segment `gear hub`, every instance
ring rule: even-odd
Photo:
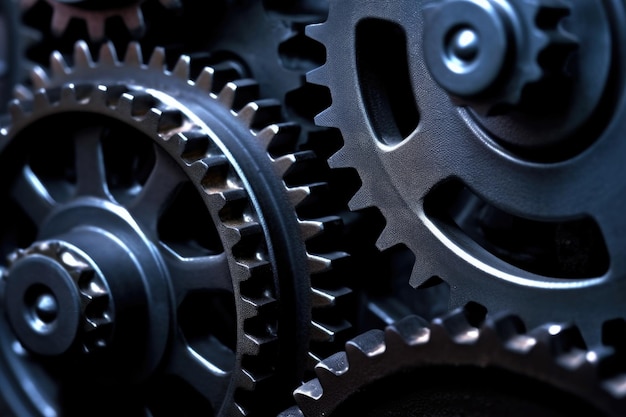
[[[61,241],[42,241],[25,250],[18,250],[11,257],[12,263],[7,272],[4,304],[12,327],[25,348],[37,354],[51,356],[62,354],[75,347],[86,354],[106,347],[110,341],[114,313],[110,295],[109,287],[101,273],[92,265],[92,261],[69,243]]]
[[[556,75],[564,77],[566,59],[576,46],[576,39],[561,28],[561,20],[569,14],[569,8],[562,1],[546,0],[535,2],[489,0],[485,1],[467,0],[449,0],[425,6],[424,49],[426,62],[435,81],[461,104],[472,106],[481,113],[489,115],[500,113],[513,106],[532,106],[528,101],[534,99],[524,92],[528,85],[541,82]]]

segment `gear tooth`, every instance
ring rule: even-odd
[[[308,198],[311,196],[312,192],[311,185],[307,186],[289,187],[287,190],[288,197],[293,207],[297,207],[301,204]]]
[[[333,252],[322,255],[307,254],[308,263],[309,267],[309,272],[313,274],[315,273],[319,273],[331,270],[336,263],[342,260],[349,258],[349,254],[345,252]]]
[[[155,47],[149,59],[148,63],[148,67],[162,72],[165,67],[165,62],[166,56],[164,47]]]
[[[296,160],[297,156],[294,154],[288,154],[279,157],[273,160],[273,166],[276,173],[279,177],[283,178],[286,174],[293,166],[297,162]]]
[[[36,66],[31,69],[29,74],[31,82],[33,85],[33,89],[37,90],[37,89],[49,87],[47,86],[50,85],[50,80],[45,70],[39,66]]]
[[[327,78],[325,65],[323,65],[309,71],[306,75],[306,79],[308,83],[325,86],[327,82],[326,80]]]
[[[349,371],[350,365],[348,355],[344,352],[338,352],[320,361],[315,367],[315,373],[320,383],[321,387],[332,386],[335,379]]]
[[[77,101],[77,95],[76,97],[77,92],[75,87],[72,83],[68,85],[64,85],[61,89],[59,102],[65,104],[69,104]]]
[[[79,40],[74,45],[74,63],[75,67],[82,68],[89,68],[94,66],[94,63],[92,55],[89,49],[89,47],[85,41]]]
[[[196,87],[203,91],[207,93],[211,92],[213,88],[214,76],[214,69],[210,67],[204,67],[196,79],[194,83]]]
[[[298,208],[311,204],[317,204],[319,201],[317,197],[328,190],[328,183],[324,182],[318,182],[305,185],[290,187],[287,190],[289,199],[294,207]]]
[[[12,100],[9,104],[9,109],[8,109],[11,116],[12,122],[16,122],[24,118],[27,114],[21,102],[17,100]]]
[[[178,59],[171,73],[178,78],[184,81],[188,81],[190,77],[190,68],[191,58],[186,55],[181,55]]]
[[[217,96],[217,100],[229,109],[236,109],[255,100],[258,95],[258,85],[255,81],[248,79],[238,80],[229,82],[221,89]]]
[[[241,389],[249,391],[252,391],[256,389],[261,385],[267,384],[271,383],[271,378],[269,374],[263,373],[253,373],[250,369],[241,369],[238,380]]]
[[[535,337],[542,343],[538,345],[545,346],[547,353],[555,357],[559,355],[567,353],[576,348],[582,349],[586,349],[585,343],[579,328],[572,324],[568,323],[549,323],[532,330],[529,334]]]
[[[271,346],[276,344],[277,339],[274,337],[260,337],[249,334],[245,334],[245,339],[241,348],[241,353],[245,355],[249,355],[254,356],[262,355],[264,350]]]
[[[305,27],[305,32],[306,36],[317,41],[321,43],[324,43],[323,39],[325,31],[324,28],[325,23],[317,23],[313,24],[310,24]]]
[[[160,111],[158,115],[157,132],[164,134],[171,134],[172,130],[180,128],[182,125],[184,120],[184,116],[182,112],[176,109],[166,109]]]
[[[300,220],[299,223],[302,239],[306,241],[312,238],[321,234],[324,230],[324,224],[322,220]]]
[[[311,332],[310,337],[312,341],[317,342],[327,343],[336,341],[341,336],[351,329],[350,323],[344,320],[340,320],[335,323],[323,323],[313,320],[311,323]]]
[[[277,305],[277,301],[273,298],[264,296],[258,297],[253,298],[244,296],[242,299],[244,303],[244,309],[243,314],[246,319],[262,315],[266,312],[276,309]]]
[[[313,287],[311,290],[312,295],[311,299],[313,308],[324,308],[333,307],[337,305],[340,300],[352,294],[352,290],[346,287],[342,287],[335,289],[324,289],[317,287]]]
[[[105,20],[98,18],[96,19],[90,19],[87,23],[87,29],[89,38],[94,41],[98,43],[105,39]]]
[[[299,406],[303,409],[308,409],[315,408],[315,401],[319,400],[322,397],[323,391],[322,385],[318,379],[314,379],[305,383],[296,389],[293,394],[294,398]]]
[[[376,244],[377,248],[381,250],[385,250],[397,244],[397,238],[394,233],[392,228],[388,224],[383,230],[377,239]],[[366,206],[362,201],[362,196],[360,195],[358,199],[354,198],[350,201],[350,206],[352,210],[357,210]]]
[[[253,129],[260,129],[280,119],[281,115],[281,104],[275,100],[269,99],[259,100],[247,104],[238,112],[237,116],[246,127]]]
[[[210,146],[210,138],[206,133],[200,130],[193,130],[189,131],[177,133],[176,139],[179,143],[180,155],[188,164],[199,160],[205,157]]]
[[[453,311],[449,314],[443,317],[439,317],[433,320],[431,327],[432,333],[432,337],[442,341],[451,339],[458,344],[473,344],[477,342],[480,336],[480,330],[469,321],[464,309],[459,308]]]
[[[386,348],[384,331],[377,329],[372,329],[352,339],[346,343],[346,352],[350,366],[354,366],[359,367],[366,361],[370,359],[384,354]]]
[[[61,76],[66,76],[71,73],[70,69],[62,55],[59,51],[54,51],[50,57],[50,68],[53,75],[63,77]]]
[[[427,343],[430,339],[431,331],[423,320],[417,316],[408,316],[391,324],[385,328],[385,341],[388,346],[394,346],[400,343],[409,346],[421,345]]]
[[[335,115],[335,112],[332,106],[318,113],[314,119],[316,125],[324,127],[333,127],[337,125],[334,119]]]
[[[276,124],[272,124],[265,127],[256,133],[257,140],[262,147],[268,152],[272,143],[276,137],[280,132],[280,126]]]
[[[60,37],[66,29],[71,19],[71,16],[59,10],[59,8],[53,6],[53,14],[51,20],[51,25],[50,27],[55,37]]]
[[[106,65],[115,66],[119,65],[119,62],[115,48],[112,42],[109,41],[102,44],[99,51],[99,62]]]
[[[133,41],[128,44],[125,54],[124,59],[124,63],[131,66],[138,67],[143,66],[143,58],[141,46],[139,42]]]
[[[36,111],[43,111],[51,106],[51,102],[47,92],[43,90],[38,90],[40,91],[35,92],[33,102],[33,109]]]
[[[262,146],[268,151],[272,152],[272,149],[293,149],[297,142],[301,130],[298,124],[286,122],[282,122],[280,123],[274,123],[257,132],[257,137]]]
[[[526,326],[519,316],[511,314],[503,314],[489,318],[484,324],[483,328],[494,334],[498,339],[504,342],[526,333]]]
[[[300,225],[302,233],[302,236],[305,241],[318,235],[324,232],[327,232],[338,229],[343,225],[343,221],[341,217],[337,216],[328,216],[312,220],[300,220]]]
[[[296,406],[294,406],[278,414],[278,417],[305,417],[301,410]]]
[[[232,109],[235,101],[236,89],[236,85],[233,83],[227,83],[220,91],[217,96],[217,100],[221,103],[227,108]]]
[[[140,7],[138,6],[131,6],[124,11],[121,15],[123,21],[125,25],[134,38],[138,38],[142,37],[145,33],[145,26],[144,17]]]
[[[32,100],[33,96],[32,91],[24,85],[19,84],[14,87],[13,92],[13,97],[19,100],[25,101],[26,100]]]

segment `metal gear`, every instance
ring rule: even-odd
[[[416,316],[408,316],[383,330],[371,330],[346,343],[346,349],[320,362],[316,368],[317,378],[305,383],[293,393],[298,405],[282,413],[279,417],[386,416],[425,416],[438,415],[491,416],[523,416],[527,415],[562,416],[579,414],[609,417],[623,416],[626,411],[624,384],[626,369],[623,359],[612,347],[586,348],[576,328],[556,323],[547,324],[526,332],[523,322],[516,316],[506,315],[484,318],[478,305],[470,305],[426,324]]]
[[[328,159],[332,168],[352,167],[358,171],[362,185],[350,202],[351,209],[379,208],[387,222],[376,244],[385,251],[404,246],[416,256],[409,283],[418,291],[437,286],[447,289],[449,310],[475,300],[493,311],[514,311],[532,328],[548,321],[574,321],[590,344],[600,341],[599,323],[625,314],[621,295],[625,290],[626,263],[622,261],[625,246],[622,194],[626,186],[622,172],[624,108],[622,104],[624,53],[606,46],[622,44],[626,40],[624,3],[617,1],[598,3],[571,1],[571,31],[579,38],[578,57],[581,84],[587,84],[587,58],[598,53],[600,66],[610,61],[612,72],[587,88],[603,94],[590,119],[572,133],[570,123],[561,124],[561,117],[535,118],[520,114],[487,118],[492,127],[469,110],[451,103],[447,94],[430,76],[424,60],[423,30],[427,16],[422,12],[428,2],[396,0],[381,7],[375,2],[331,0],[327,21],[307,27],[307,35],[325,45],[328,54],[325,64],[307,74],[307,81],[329,87],[333,103],[315,118],[318,125],[338,128],[343,136],[344,146]],[[580,21],[588,21],[595,30],[594,36],[579,36],[575,29]],[[546,147],[539,149],[531,141],[545,141]],[[573,94],[572,103],[586,97]]]
[[[115,324],[111,343],[100,353],[78,357],[69,349],[58,355],[39,355],[14,329],[25,324],[3,317],[0,391],[19,416],[80,415],[90,407],[94,390],[113,399],[92,412],[104,416],[124,407],[125,413],[171,415],[172,410],[221,415],[265,415],[288,399],[288,391],[300,381],[316,328],[326,341],[335,335],[334,321],[323,321],[347,292],[317,280],[347,254],[307,251],[307,240],[320,237],[342,220],[330,215],[320,218],[296,215],[296,210],[313,201],[323,201],[324,183],[303,183],[301,172],[315,156],[310,152],[286,152],[299,133],[293,123],[279,122],[280,108],[273,100],[255,100],[257,84],[245,78],[217,85],[218,74],[213,68],[204,67],[191,82],[192,60],[183,55],[171,71],[166,69],[163,49],[156,49],[145,64],[138,44],[132,43],[120,63],[110,42],[104,44],[95,63],[85,42],[77,42],[70,67],[59,53],[52,54],[49,73],[39,67],[32,71],[33,93],[23,90],[11,107],[11,124],[3,128],[0,158],[7,162],[2,189],[10,203],[14,222],[4,224],[0,247],[5,256],[21,247],[53,240],[79,248],[101,272],[114,306]],[[60,311],[77,300],[61,291],[67,287],[66,273],[59,276],[43,293],[58,301],[68,299]],[[11,271],[0,283],[0,295],[5,311],[12,282],[22,282],[22,273],[13,278]],[[51,141],[44,138],[53,126],[64,126],[64,136]],[[30,334],[53,342],[68,335],[40,334],[31,325]],[[35,383],[37,394],[22,387]],[[101,380],[83,383],[96,374]],[[45,267],[54,269],[57,262],[48,262]],[[31,307],[18,303],[17,310]],[[28,263],[37,254],[27,254]]]
[[[61,36],[67,29],[71,21],[75,19],[85,22],[90,41],[101,42],[106,39],[106,28],[107,20],[114,18],[121,19],[130,33],[136,37],[142,36],[145,31],[144,18],[141,9],[141,3],[146,0],[124,0],[112,2],[107,2],[92,0],[78,1],[56,0],[44,0],[53,10],[50,27],[54,36]],[[158,0],[162,5],[168,8],[174,8],[179,6],[179,0]],[[28,10],[41,0],[20,0],[23,10]]]
[[[114,324],[114,311],[106,281],[87,256],[68,243],[61,241],[39,241],[26,249],[19,249],[9,256],[9,265],[4,277],[5,285],[6,312],[19,339],[29,346],[33,353],[45,355],[58,355],[71,348],[73,343],[77,349],[87,354],[106,347],[110,341],[111,330]],[[58,283],[54,281],[62,281],[66,288],[55,287],[56,291],[48,287]],[[59,305],[72,305],[76,311],[61,310]],[[63,300],[58,299],[54,293],[64,294]],[[24,314],[24,296],[27,306],[27,314]],[[48,343],[53,339],[58,343]],[[54,274],[61,276],[59,280]]]
[[[529,85],[540,85],[545,89],[558,82],[557,76],[566,77],[565,72],[567,58],[576,48],[577,40],[562,27],[563,18],[570,14],[569,5],[562,0],[520,1],[498,1],[448,0],[429,4],[424,7],[424,57],[431,75],[442,88],[451,94],[459,105],[470,105],[481,114],[492,115],[514,106],[537,107],[546,96],[530,97],[524,93]]]

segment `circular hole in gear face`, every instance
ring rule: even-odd
[[[26,319],[31,328],[36,332],[44,334],[50,332],[54,326],[59,313],[59,309],[58,300],[50,289],[43,285],[35,285],[28,289],[24,298]]]
[[[451,71],[461,74],[471,71],[480,51],[480,40],[477,31],[468,26],[461,26],[450,31],[446,38],[444,47],[446,64]]]

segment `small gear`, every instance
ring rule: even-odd
[[[316,368],[317,378],[305,383],[293,393],[298,405],[282,413],[279,417],[291,417],[411,415],[524,416],[530,413],[549,416],[580,414],[609,417],[623,416],[626,410],[623,382],[626,376],[623,360],[614,349],[604,346],[593,349],[586,348],[575,327],[554,323],[526,331],[521,320],[515,315],[482,318],[477,305],[469,305],[426,324],[416,316],[408,316],[383,330],[373,330],[365,333],[347,343],[345,352],[340,352],[320,362]]]
[[[624,5],[616,1],[610,5],[580,1],[570,1],[572,25],[577,28],[582,21],[594,22],[595,36],[579,36],[578,59],[597,54],[603,58],[591,62],[613,62],[612,87],[603,87],[606,99],[590,123],[572,133],[564,133],[572,126],[561,126],[549,117],[539,120],[526,117],[501,119],[499,135],[485,125],[471,110],[452,104],[447,93],[433,80],[426,65],[423,30],[427,16],[422,10],[429,2],[396,0],[382,8],[371,2],[331,0],[327,21],[307,26],[307,35],[326,46],[327,62],[307,74],[307,81],[329,87],[333,102],[315,118],[317,124],[340,129],[344,146],[328,158],[331,168],[356,168],[362,183],[350,202],[351,209],[378,208],[387,222],[376,243],[383,253],[403,246],[415,255],[409,282],[416,294],[439,286],[449,310],[476,300],[491,311],[515,311],[531,328],[547,321],[574,321],[590,344],[600,341],[599,322],[625,315],[621,298],[626,272],[620,256],[626,244],[621,233],[622,216],[623,166],[618,156],[623,152],[621,133],[624,118],[619,96],[625,81],[620,67],[624,57],[619,50],[604,47],[623,41]],[[544,140],[557,148],[537,150],[531,142]],[[571,102],[588,97],[580,93]],[[604,75],[598,81],[605,86]]]
[[[576,48],[577,39],[563,28],[563,18],[570,14],[569,4],[560,0],[522,1],[498,1],[448,0],[424,5],[424,56],[431,75],[440,86],[455,98],[458,105],[470,105],[481,114],[492,115],[515,106],[536,107],[546,96],[541,94],[529,103],[523,103],[524,99],[528,101],[527,87],[532,84],[547,88],[558,83],[557,76],[565,77],[567,59]]]
[[[25,249],[19,249],[9,256],[9,266],[4,278],[6,282],[5,295],[7,302],[7,312],[10,321],[20,326],[13,329],[24,340],[29,340],[28,344],[39,354],[53,355],[61,353],[71,348],[71,343],[76,343],[79,350],[87,354],[105,348],[110,339],[114,316],[109,291],[104,280],[90,262],[88,258],[67,243],[58,241],[41,241]],[[59,308],[60,301],[54,296],[53,292],[44,289],[54,281],[53,275],[38,274],[53,268],[70,287],[59,291],[80,301],[75,305],[78,311],[65,312]],[[24,314],[20,294],[26,294],[29,314]],[[55,332],[64,332],[64,336],[56,337]],[[47,343],[54,338],[59,343]],[[73,334],[73,329],[80,334]],[[31,289],[25,291],[26,286]]]
[[[307,217],[297,217],[295,209],[323,199],[324,184],[304,182],[303,170],[316,156],[311,152],[286,153],[298,134],[297,125],[280,121],[280,107],[274,100],[256,100],[257,84],[248,78],[219,83],[216,69],[204,66],[191,82],[192,59],[183,55],[171,71],[166,69],[163,49],[156,49],[145,64],[139,44],[131,43],[122,62],[118,59],[110,42],[103,45],[95,63],[85,42],[76,43],[71,68],[59,52],[51,56],[50,73],[38,67],[32,73],[34,90],[21,89],[11,108],[11,124],[2,130],[5,146],[0,154],[14,178],[3,182],[3,191],[11,202],[16,228],[6,224],[0,245],[7,255],[34,242],[61,241],[85,253],[108,287],[116,320],[111,343],[101,352],[81,359],[67,350],[58,355],[31,354],[30,342],[8,328],[16,323],[0,322],[3,336],[0,359],[2,392],[12,409],[29,409],[25,415],[47,415],[47,408],[64,415],[80,415],[91,402],[94,388],[113,399],[95,415],[109,415],[120,407],[143,416],[147,410],[157,416],[172,410],[221,415],[261,415],[289,400],[287,392],[301,380],[316,330],[328,341],[336,336],[334,324],[315,312],[331,313],[346,291],[314,283],[347,254],[307,251],[307,242],[333,229],[341,219],[333,216],[311,217],[317,210],[309,208]],[[62,311],[78,299],[55,292],[56,287],[47,286],[43,292],[68,303],[58,307]],[[83,368],[102,376],[96,387],[75,384],[84,380]],[[41,140],[52,126],[64,126],[65,134],[58,141]],[[5,305],[10,282],[19,282],[18,278],[0,281],[0,294]],[[38,385],[37,399],[21,388],[25,383]],[[65,274],[59,274],[58,292],[67,287]],[[51,148],[63,156],[50,161]]]

